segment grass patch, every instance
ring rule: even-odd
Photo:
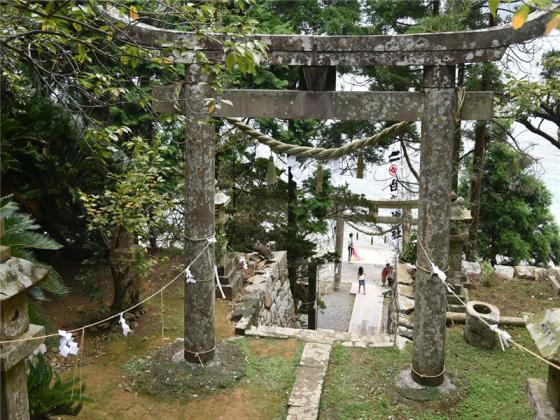
[[[517,279],[511,280],[504,280],[492,275],[491,279],[484,282],[474,282],[475,287],[469,290],[469,295],[471,300],[479,300],[493,304],[499,308],[502,315],[515,316],[520,316],[524,312],[532,312],[560,306],[560,297],[556,295],[551,282],[549,280],[543,281],[534,281]]]
[[[411,419],[449,419],[496,418],[515,419],[532,418],[525,391],[526,379],[530,377],[544,378],[546,374],[546,365],[516,349],[508,349],[505,353],[500,350],[486,351],[469,346],[464,342],[461,326],[447,330],[446,363],[447,371],[459,379],[459,394],[453,401],[445,400],[420,403],[404,399],[395,389],[395,375],[410,366],[411,357],[410,350],[403,352],[393,349],[365,349],[334,346],[325,382],[320,415],[322,419],[378,418]],[[513,334],[516,340],[530,348],[534,348],[532,341],[525,329],[515,329]]]

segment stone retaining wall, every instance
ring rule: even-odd
[[[508,280],[551,281],[556,293],[560,294],[560,269],[551,267],[547,268],[523,265],[517,266],[498,265],[498,264],[493,267],[495,276],[501,279]],[[480,280],[482,275],[482,269],[480,263],[467,262],[463,262],[462,270],[469,280]]]
[[[393,287],[391,300],[389,305],[388,318],[388,329],[389,333],[395,336],[399,344],[412,340],[415,297],[413,285],[413,280],[411,276],[412,266],[408,264],[397,264],[396,281]]]
[[[246,280],[246,284],[235,301],[234,309],[231,315],[231,320],[235,322],[236,334],[244,334],[245,330],[251,326],[266,326],[297,327],[294,303],[287,274],[287,251],[272,252],[272,258],[265,266],[257,270],[254,276]]]

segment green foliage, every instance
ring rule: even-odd
[[[20,212],[18,204],[11,200],[10,196],[0,198],[0,217],[4,219],[5,232],[4,236],[0,239],[0,244],[9,247],[12,256],[29,260],[48,269],[48,273],[45,279],[41,282],[39,286],[46,291],[54,294],[61,295],[68,293],[68,289],[64,284],[59,274],[51,267],[47,265],[39,263],[32,251],[35,250],[57,250],[62,246],[45,234],[37,231],[41,228],[30,215]]]
[[[488,147],[483,167],[480,208],[479,245],[478,251],[483,259],[488,259],[495,263],[498,255],[505,257],[509,263],[514,264],[524,261],[545,266],[551,261],[556,262],[560,261],[560,235],[559,230],[549,210],[551,202],[551,195],[542,181],[537,178],[531,171],[532,160],[526,155],[515,150],[506,143],[493,142]],[[467,191],[465,178],[461,190],[463,195]],[[471,166],[466,171],[471,175]]]
[[[528,78],[518,78],[511,74],[507,75],[505,94],[500,104],[501,113],[512,116],[516,120],[532,132],[540,136],[551,143],[554,147],[560,148],[560,139],[552,134],[552,130],[548,131],[541,129],[541,125],[530,119],[535,118],[547,121],[556,125],[559,130],[560,128],[560,51],[554,50],[543,55],[541,77],[536,80]]]
[[[81,383],[79,378],[64,381],[46,360],[43,355],[39,354],[34,360],[27,363],[28,370],[27,381],[27,389],[28,393],[30,414],[32,419],[47,419],[53,416],[67,415],[76,416],[81,410],[83,403],[92,402],[94,400],[82,394],[85,392],[85,385]]]
[[[402,261],[412,264],[416,264],[417,254],[417,229],[413,228],[411,231],[410,241],[409,242],[403,251],[403,256]]]

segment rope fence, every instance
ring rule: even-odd
[[[118,318],[123,314],[132,310],[140,306],[160,294],[163,294],[163,291],[169,287],[180,277],[189,270],[192,265],[204,254],[211,244],[211,238],[205,238],[208,242],[196,257],[191,261],[189,265],[158,290],[134,305],[120,312],[98,321],[67,331],[69,333],[77,333],[92,327],[103,324],[114,319]],[[54,333],[41,336],[28,337],[10,340],[0,341],[0,345],[26,341],[39,340],[54,337],[58,337],[59,333]]]

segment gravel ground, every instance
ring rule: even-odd
[[[355,296],[350,294],[350,283],[342,283],[339,291],[330,291],[328,294],[321,297],[327,308],[319,310],[318,319],[318,328],[327,329],[332,329],[338,331],[347,331],[349,324],[354,300]]]

